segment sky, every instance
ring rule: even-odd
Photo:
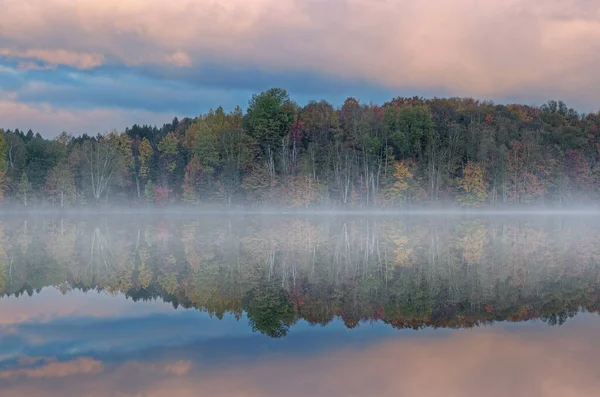
[[[252,94],[273,87],[285,88],[301,106],[311,100],[327,100],[338,106],[350,95],[364,102],[382,103],[396,96],[469,96],[501,103],[514,102],[539,105],[551,99],[561,100],[582,112],[597,112],[600,108],[600,3],[596,0],[517,0],[495,1],[459,0],[102,0],[0,0],[0,127],[31,129],[51,138],[64,130],[73,134],[106,132],[135,124],[164,124],[174,117],[195,116],[219,105],[229,111],[239,104],[244,110]]]
[[[23,315],[7,317],[0,327],[0,389],[3,397],[156,397],[168,395],[174,397],[208,396],[223,397],[242,396],[246,397],[323,395],[330,396],[435,396],[458,397],[469,395],[532,397],[596,397],[600,384],[597,369],[600,364],[600,347],[597,336],[600,329],[600,317],[596,314],[583,313],[559,327],[551,327],[539,321],[533,321],[457,330],[396,330],[383,323],[365,324],[350,330],[337,320],[325,327],[311,326],[305,323],[296,324],[285,338],[275,340],[252,332],[244,317],[238,321],[230,315],[219,320],[197,310],[166,310],[168,304],[158,301],[130,303],[120,294],[72,291],[63,296],[56,289],[48,287],[31,297],[23,296],[16,300],[0,299],[0,310],[18,310]],[[45,302],[46,313],[41,313],[38,307],[41,301]]]

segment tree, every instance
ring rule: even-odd
[[[59,143],[66,147],[67,146],[68,146],[72,139],[72,137],[65,131],[63,131],[56,139]]]
[[[435,125],[431,117],[431,113],[428,108],[423,106],[413,107],[403,107],[389,107],[385,109],[384,115],[384,119],[389,130],[390,140],[399,156],[404,157],[418,155],[421,150],[421,139],[428,136],[434,130]]]
[[[76,193],[74,177],[69,165],[65,162],[61,162],[55,166],[52,170],[50,170],[46,179],[46,186],[45,191],[52,200],[54,202],[60,202],[60,208],[64,208],[65,205],[74,202],[76,197]]]
[[[538,172],[543,165],[533,161],[531,157],[535,146],[532,142],[511,141],[508,155],[507,170],[509,186],[509,194],[510,200],[516,203],[528,203],[533,201],[542,196],[546,191],[544,180],[538,177]]]
[[[254,289],[247,294],[244,300],[244,308],[247,313],[249,322],[253,330],[261,333],[273,338],[281,338],[287,335],[290,327],[297,321],[292,303],[291,303],[284,290],[267,286],[268,287]]]
[[[220,179],[224,187],[227,204],[231,205],[232,201],[240,189],[245,172],[255,157],[255,142],[240,126],[224,129],[219,138],[219,152],[221,153],[222,163]]]
[[[163,186],[156,186],[154,189],[154,201],[160,205],[164,205],[167,201],[169,197],[169,192],[167,188]]]
[[[457,198],[459,205],[467,207],[479,207],[484,203],[487,196],[487,192],[483,167],[478,164],[470,162],[466,166],[463,171],[463,177],[459,179],[457,184],[459,191]]]
[[[267,164],[263,163],[264,164],[255,166],[245,178],[243,182],[242,187],[246,190],[249,199],[256,203],[264,203],[272,198],[273,190],[277,185],[277,181],[271,172],[269,167]]]
[[[186,130],[185,141],[188,149],[204,167],[211,167],[209,173],[212,173],[214,168],[220,164],[220,154],[218,148],[219,137],[218,136],[218,128],[220,127],[211,128],[206,121],[202,120],[193,124]]]
[[[22,202],[26,207],[28,204],[28,199],[30,196],[32,189],[32,187],[26,172],[23,172],[18,185],[18,196],[22,201]]]
[[[162,154],[162,160],[165,167],[170,174],[175,171],[177,164],[176,157],[178,153],[179,141],[178,135],[171,131],[167,136],[160,141],[158,145],[158,149]]]
[[[146,183],[144,191],[144,199],[148,202],[153,202],[154,200],[154,185],[151,179]]]
[[[303,174],[292,177],[290,187],[290,206],[298,208],[303,207],[308,208],[310,204],[314,203],[318,199],[320,188],[320,184],[313,179],[311,175]]]
[[[149,180],[153,202],[156,185],[167,188],[170,202],[205,201],[229,205],[267,202],[289,206],[305,206],[314,201],[333,206],[371,206],[448,201],[461,206],[512,204],[522,205],[538,202],[561,205],[600,198],[600,117],[597,113],[579,114],[560,101],[551,101],[540,107],[511,104],[506,106],[468,98],[442,98],[398,97],[382,105],[366,104],[350,96],[338,109],[325,101],[311,102],[299,108],[284,90],[274,88],[251,96],[246,114],[238,107],[228,114],[220,107],[194,118],[176,119],[161,126],[135,125],[120,133],[72,136],[64,133],[51,141],[34,132],[17,130],[0,132],[0,170],[6,168],[5,193],[6,197],[17,197],[20,178],[25,171],[31,184],[28,200],[44,198],[45,189],[56,183],[52,172],[59,163],[68,162],[72,170],[78,204],[85,202],[85,193],[97,200],[112,194],[129,199],[143,200]],[[482,200],[481,181],[488,195]]]
[[[137,195],[138,200],[142,198],[142,189],[143,183],[147,181],[150,176],[150,165],[153,153],[153,149],[151,144],[145,136],[140,140],[138,136],[134,141],[132,153],[136,152],[133,159],[133,164]]]
[[[582,150],[577,150],[571,149],[566,152],[565,161],[565,165],[568,177],[572,187],[572,191],[578,193],[583,197],[591,195],[594,186],[594,182],[591,168],[589,163],[585,157]]]
[[[26,158],[25,156],[26,152],[25,145],[21,137],[17,134],[13,132],[14,133],[9,133],[3,134],[7,147],[6,155],[6,159],[9,172],[9,176],[12,176],[15,180],[17,175],[20,175],[26,163]]]
[[[413,161],[409,160],[402,160],[394,163],[394,170],[393,174],[394,180],[393,184],[388,188],[387,198],[393,202],[406,202],[408,198],[413,178],[413,173],[411,170],[415,165]]]
[[[45,140],[41,135],[37,134],[26,144],[26,164],[25,168],[32,187],[31,194],[33,198],[38,193],[42,193],[45,183],[45,179],[49,171],[62,159],[66,157],[66,147],[54,140],[50,141]]]
[[[287,134],[294,119],[296,105],[290,99],[288,94],[285,90],[277,88],[273,88],[252,96],[247,111],[247,124],[250,135],[259,142],[263,150],[263,154],[269,159],[272,155],[272,151],[281,145],[282,138]]]
[[[115,181],[122,187],[131,185],[131,173],[135,167],[135,161],[132,148],[132,141],[126,134],[113,131],[103,138],[102,140],[107,142],[112,146],[116,147],[118,155],[118,166]]]
[[[0,128],[0,171],[6,171],[7,169],[7,159],[8,145],[5,138],[5,134],[3,130],[3,129]]]
[[[153,154],[153,150],[151,145],[149,141],[144,137],[141,141],[138,148],[139,154],[139,163],[140,161],[139,173],[140,177],[145,180],[149,177],[149,163],[151,158]]]
[[[87,140],[83,144],[81,150],[86,163],[86,174],[88,178],[93,196],[97,203],[105,192],[107,201],[110,187],[113,182],[122,178],[127,171],[127,167],[131,164],[131,159],[124,139],[119,139],[115,133],[102,138],[98,141]]]
[[[0,170],[0,202],[4,200],[5,191],[6,187],[6,170]]]
[[[198,190],[200,183],[202,179],[202,166],[199,159],[194,156],[190,161],[186,167],[185,171],[183,189],[183,199],[185,203],[192,204],[196,204],[198,200]]]

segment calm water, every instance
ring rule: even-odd
[[[327,396],[598,396],[600,391],[600,217],[457,217],[342,217],[232,216],[150,218],[108,217],[0,218],[0,396],[49,396],[64,397]]]

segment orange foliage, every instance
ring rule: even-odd
[[[403,201],[407,201],[413,179],[413,169],[415,165],[412,160],[402,160],[394,163],[394,169],[393,176],[395,180],[394,182],[384,194],[384,201],[394,202]]]
[[[484,176],[483,166],[473,163],[468,163],[463,172],[463,177],[458,180],[458,184],[460,192],[457,198],[457,200],[461,206],[472,206],[477,207],[484,203],[487,196],[487,188]]]

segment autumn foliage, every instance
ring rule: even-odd
[[[459,192],[457,195],[457,201],[461,206],[472,207],[478,207],[484,204],[487,194],[487,189],[484,174],[484,170],[481,165],[473,163],[468,163],[463,170],[463,177],[458,180],[458,186]]]
[[[499,105],[470,98],[444,98],[398,97],[379,105],[363,103],[352,97],[337,106],[323,101],[299,105],[283,89],[273,88],[252,96],[245,112],[240,106],[228,113],[220,107],[194,117],[175,119],[161,127],[135,125],[121,132],[113,131],[106,134],[73,136],[65,132],[55,139],[46,139],[32,131],[0,130],[0,170],[5,170],[6,204],[28,206],[89,205],[155,202],[154,186],[164,186],[168,190],[170,204],[193,203],[225,206],[276,206],[302,208],[325,206],[332,208],[372,208],[380,206],[495,207],[538,205],[561,207],[596,204],[600,197],[600,113],[581,114],[559,101],[550,101],[540,106],[514,104]],[[69,200],[59,200],[68,190],[57,191],[55,166],[67,165],[64,175],[72,174],[73,185],[68,188]]]

